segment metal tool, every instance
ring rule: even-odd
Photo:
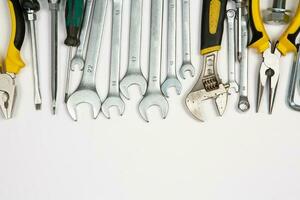
[[[70,95],[67,102],[67,106],[69,113],[73,120],[77,121],[77,116],[76,109],[79,104],[86,103],[90,104],[92,106],[93,114],[94,119],[96,119],[100,112],[101,108],[101,100],[98,94],[96,87],[96,76],[97,68],[100,52],[104,26],[107,7],[108,1],[106,0],[101,0],[95,1],[95,5],[94,10],[98,12],[93,12],[93,14],[89,39],[87,50],[86,58],[84,68],[82,79],[78,87],[74,93]]]
[[[141,46],[142,26],[143,0],[131,0],[130,28],[129,49],[128,69],[124,77],[120,83],[120,89],[124,97],[128,99],[130,98],[129,95],[128,88],[133,85],[138,85],[140,89],[141,94],[144,95],[146,91],[147,87],[147,82],[141,70]]]
[[[286,9],[286,0],[273,0],[273,7],[266,10],[265,10],[263,19],[265,23],[270,24],[277,24],[279,25],[288,24],[290,20],[290,18],[289,14],[291,11]]]
[[[241,39],[242,50],[241,59],[239,63],[240,71],[240,79],[239,98],[238,107],[240,111],[245,112],[249,110],[250,108],[250,104],[248,98],[248,46],[248,18],[247,9],[248,8],[244,7],[243,12],[244,12],[242,16],[240,24],[241,24],[242,41]]]
[[[297,104],[295,101],[295,94],[297,83],[298,80],[299,82],[300,74],[300,70],[299,72],[300,64],[300,56],[299,45],[297,45],[298,52],[297,55],[295,55],[294,63],[291,71],[291,75],[289,88],[287,100],[289,107],[296,111],[300,111],[300,104]]]
[[[2,112],[5,119],[11,119],[15,101],[16,91],[16,76],[25,65],[21,57],[20,52],[24,40],[25,32],[25,22],[21,6],[18,0],[7,0],[8,6],[10,11],[11,25],[11,32],[10,39],[5,60],[2,66],[0,66],[0,96],[1,94],[0,103],[0,107]]]
[[[237,45],[236,46],[237,53],[236,53],[238,61],[241,62],[242,56],[242,43],[241,45],[242,37],[242,16],[243,10],[246,5],[246,1],[244,0],[235,0],[236,2],[236,36],[237,34],[236,41]]]
[[[190,72],[191,76],[194,77],[195,75],[195,69],[191,61],[191,41],[190,14],[190,0],[182,0],[182,47],[183,53],[182,51],[183,59],[182,65],[179,71],[180,75],[180,76],[182,79],[186,79],[186,72]]]
[[[236,66],[237,62],[236,53],[236,31],[235,27],[236,21],[236,11],[233,6],[234,6],[232,1],[229,1],[227,5],[229,7],[230,4],[230,8],[226,11],[227,26],[228,34],[227,32],[228,42],[228,74],[229,92],[230,94],[237,93],[239,89],[239,87],[236,80]]]
[[[168,113],[169,107],[168,101],[166,99],[162,94],[160,85],[161,83],[161,68],[162,46],[163,20],[164,0],[151,0],[151,14],[150,37],[150,47],[149,64],[149,68],[148,87],[146,93],[144,97],[141,101],[139,105],[139,111],[142,118],[147,122],[149,122],[147,112],[148,108],[154,106],[158,106],[161,112],[162,118],[166,118]]]
[[[60,0],[48,0],[49,5],[49,9],[51,13],[51,86],[52,106],[52,113],[55,114],[56,112],[57,91],[58,87],[58,13],[60,4]]]
[[[295,16],[289,26],[286,30],[281,36],[278,42],[273,45],[270,41],[270,39],[265,29],[262,18],[260,13],[260,9],[259,0],[250,0],[249,3],[251,13],[248,14],[251,16],[250,24],[252,32],[252,39],[249,44],[250,47],[255,48],[263,55],[263,61],[261,65],[259,76],[257,95],[257,113],[259,110],[265,86],[268,86],[269,92],[269,113],[271,114],[273,110],[275,99],[279,78],[280,58],[290,52],[297,52],[296,43],[296,38],[300,30],[300,3]]]
[[[25,15],[29,25],[29,30],[31,38],[32,58],[33,77],[34,83],[34,102],[36,110],[40,110],[41,109],[42,101],[40,89],[39,70],[39,65],[37,48],[36,35],[36,30],[35,21],[37,20],[36,11],[37,13],[40,9],[40,5],[38,1],[36,0],[23,0],[22,2],[22,6],[25,13]]]
[[[182,86],[179,80],[178,80],[176,68],[176,47],[177,41],[176,43],[177,37],[177,4],[176,0],[168,0],[168,37],[167,60],[167,75],[166,79],[162,85],[162,93],[167,97],[169,97],[168,92],[168,91],[171,87],[175,88],[178,95],[180,95],[182,90]]]
[[[70,76],[69,76],[71,79],[71,72],[73,72],[76,70],[83,71],[84,67],[87,48],[88,43],[91,24],[95,4],[95,0],[87,0],[85,6],[85,10],[82,25],[80,35],[80,43],[76,50],[75,54],[72,59],[70,63],[70,72],[69,70]],[[69,88],[69,86],[66,87]]]
[[[223,34],[225,16],[226,12],[226,8],[227,0],[221,0],[219,6],[213,6],[215,2],[214,0],[204,0],[203,5],[202,16],[201,53],[203,56],[203,66],[201,74],[199,80],[188,95],[186,99],[186,105],[190,112],[200,121],[204,121],[201,105],[204,101],[210,99],[214,99],[220,116],[224,114],[227,105],[228,95],[228,85],[223,84],[219,76],[217,69],[218,53],[221,48],[221,42]],[[210,13],[215,13],[213,17]]]
[[[63,43],[69,47],[68,52],[69,50],[68,57],[67,72],[65,92],[65,102],[67,101],[69,94],[69,85],[71,72],[70,68],[71,60],[73,56],[73,50],[77,47],[79,46],[80,42],[81,42],[79,37],[81,29],[82,22],[84,11],[84,0],[67,0],[65,12],[66,22],[65,21],[66,27],[67,37]]]
[[[113,6],[112,33],[112,38],[111,57],[110,70],[109,91],[106,100],[103,102],[102,109],[103,114],[108,118],[110,118],[110,113],[109,109],[114,106],[115,107],[117,107],[120,115],[124,115],[123,114],[125,110],[125,104],[120,95],[119,81],[120,75],[120,70],[121,50],[122,20],[123,0],[113,0]]]

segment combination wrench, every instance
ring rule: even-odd
[[[90,104],[92,106],[93,114],[94,119],[96,119],[100,112],[101,108],[101,100],[98,94],[96,87],[96,79],[95,81],[96,76],[97,68],[101,46],[102,39],[108,0],[96,0],[94,10],[98,12],[93,12],[93,16],[92,18],[90,35],[88,44],[87,48],[86,59],[84,65],[83,73],[81,81],[78,87],[74,93],[70,96],[67,102],[67,108],[69,113],[73,120],[77,121],[77,116],[76,109],[79,104],[86,103]]]
[[[130,24],[129,49],[128,68],[126,73],[124,77],[120,83],[120,89],[124,97],[128,99],[130,98],[129,96],[128,88],[133,85],[138,85],[140,89],[141,94],[144,95],[146,91],[147,87],[147,82],[141,70],[141,40],[142,32],[143,0],[131,0],[131,5]]]
[[[71,77],[72,73],[76,70],[83,71],[84,65],[84,60],[86,53],[89,36],[90,27],[91,23],[91,19],[93,15],[93,12],[95,4],[95,0],[87,0],[85,6],[85,12],[83,20],[82,25],[80,36],[80,43],[76,50],[75,54],[71,61],[67,70],[66,86],[65,91],[65,104],[67,101],[69,96],[70,84]]]
[[[242,112],[247,112],[250,108],[250,104],[248,98],[248,47],[247,49],[248,43],[248,31],[247,14],[243,14],[241,20],[241,34],[242,38],[241,43],[241,51],[240,70],[240,87],[238,107]]]
[[[168,0],[168,32],[167,59],[167,75],[166,79],[162,85],[162,90],[163,94],[167,97],[169,97],[168,93],[168,89],[172,87],[176,89],[177,94],[180,95],[182,90],[182,86],[179,80],[178,79],[176,69],[176,45],[177,35],[176,30],[177,32],[177,25],[176,27],[177,21],[177,0]]]
[[[191,45],[190,18],[190,0],[182,0],[182,38],[183,62],[181,67],[179,71],[180,75],[182,79],[186,79],[186,72],[190,72],[191,76],[194,77],[195,75],[195,69],[191,62]]]
[[[125,110],[125,104],[120,95],[119,81],[120,75],[120,70],[121,50],[122,20],[123,0],[113,0],[113,9],[112,14],[113,12],[112,21],[112,38],[111,45],[112,43],[111,52],[110,70],[109,91],[107,97],[102,106],[102,111],[105,116],[105,117],[110,118],[110,113],[109,109],[114,106],[118,108],[120,116],[121,114],[122,116]]]
[[[228,34],[227,32],[228,42],[228,74],[229,92],[230,94],[237,93],[239,89],[239,87],[236,80],[236,67],[237,61],[236,56],[237,58],[235,43],[236,45],[236,39],[235,35],[236,35],[235,27],[236,21],[235,23],[236,17],[236,10],[232,8],[229,8],[226,13],[227,25]],[[228,7],[230,3],[234,3],[231,1],[228,2]]]
[[[151,0],[151,13],[150,36],[150,43],[149,64],[149,68],[148,87],[146,93],[144,97],[141,101],[139,105],[139,111],[142,118],[147,122],[149,122],[147,112],[148,108],[154,106],[158,106],[161,112],[162,118],[166,118],[168,113],[169,107],[168,101],[166,99],[163,95],[160,86],[161,82],[161,69],[162,47],[162,43],[163,21],[163,16],[164,0]]]

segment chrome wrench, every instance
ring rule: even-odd
[[[250,104],[248,98],[248,46],[248,19],[247,14],[243,14],[241,20],[241,35],[242,40],[240,41],[241,45],[241,59],[239,63],[240,63],[240,92],[239,96],[238,108],[243,112],[247,112],[250,108]],[[246,12],[246,8],[244,8],[244,12]]]
[[[143,0],[131,0],[131,4],[130,25],[130,32],[129,47],[129,51],[128,68],[126,73],[124,77],[120,83],[120,89],[124,97],[128,99],[130,98],[129,95],[128,88],[133,85],[138,85],[140,89],[141,94],[144,95],[146,91],[147,87],[147,82],[141,70],[141,44],[142,28],[142,24]]]
[[[237,61],[236,56],[236,36],[235,38],[236,33],[235,28],[236,10],[232,8],[229,8],[227,11],[226,15],[227,23],[227,27],[228,33],[227,31],[228,43],[228,73],[229,91],[230,94],[237,93],[239,89],[236,79],[236,69],[235,69]],[[230,3],[234,3],[232,2],[228,2],[228,6]]]
[[[90,104],[92,106],[93,114],[94,119],[96,119],[100,112],[101,108],[101,100],[98,94],[96,87],[96,76],[97,68],[100,52],[102,39],[108,0],[96,0],[94,10],[98,12],[93,12],[93,16],[92,18],[90,35],[87,50],[86,58],[84,66],[83,75],[80,83],[78,87],[74,93],[70,96],[67,102],[67,107],[70,115],[74,121],[77,121],[77,116],[76,109],[79,104],[86,103]]]
[[[161,82],[161,68],[162,46],[163,20],[164,0],[151,0],[151,11],[150,44],[149,67],[148,87],[146,93],[144,97],[141,101],[139,105],[139,111],[142,118],[147,122],[149,122],[147,112],[148,108],[154,106],[158,106],[161,112],[162,118],[166,118],[168,113],[169,107],[168,101],[166,99],[163,95],[161,91],[160,80]]]
[[[67,70],[66,86],[65,91],[65,102],[67,102],[69,96],[70,84],[71,76],[71,72],[73,72],[77,69],[81,71],[83,70],[84,66],[84,60],[86,55],[87,47],[89,36],[90,31],[91,19],[93,15],[93,12],[95,4],[95,0],[87,0],[86,3],[85,7],[85,11],[80,34],[80,44],[77,48],[74,56],[70,62],[69,66]]]
[[[177,94],[180,95],[182,90],[182,86],[179,80],[178,79],[176,69],[176,47],[177,41],[176,43],[177,35],[177,4],[176,0],[168,0],[168,34],[167,57],[167,75],[166,79],[162,85],[162,90],[163,94],[167,97],[169,97],[168,93],[168,89],[172,87],[176,89]]]
[[[118,108],[120,116],[121,115],[122,116],[125,110],[125,104],[120,95],[119,81],[120,77],[120,70],[121,50],[122,20],[123,0],[113,0],[113,8],[112,31],[112,40],[111,55],[110,70],[109,91],[107,97],[102,106],[102,111],[105,116],[105,117],[110,118],[110,113],[109,109],[114,106]]]
[[[191,45],[190,18],[190,0],[182,0],[182,38],[183,62],[179,72],[180,72],[180,74],[181,78],[186,79],[186,72],[190,72],[191,76],[194,77],[195,75],[195,69],[191,61]]]

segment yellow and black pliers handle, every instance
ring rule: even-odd
[[[285,55],[290,52],[297,52],[297,48],[296,39],[298,35],[300,32],[300,1],[295,15],[286,31],[283,33],[279,40],[277,45],[277,49],[284,55]]]
[[[25,21],[22,9],[19,0],[7,0],[10,13],[11,23],[11,31],[10,40],[5,61],[5,71],[8,73],[18,74],[19,72],[25,65],[21,57],[20,53],[21,47],[22,47],[25,35]]]
[[[221,45],[224,27],[224,23],[226,11],[227,0],[203,0],[202,17],[201,41],[201,54],[203,55],[218,51],[221,49]]]
[[[264,51],[270,47],[270,39],[265,29],[265,27],[261,16],[260,9],[260,0],[249,0],[249,14],[250,18],[249,20],[250,26],[252,33],[252,39],[250,40],[249,47],[254,48],[255,48],[261,53],[265,52]]]
[[[249,44],[249,47],[254,48],[255,48],[261,53],[262,53],[267,50],[266,49],[270,48],[270,39],[265,29],[264,23],[263,22],[260,11],[260,0],[249,0],[249,9],[250,21],[250,25],[252,32],[252,38]],[[279,40],[276,46],[282,55],[285,55],[290,52],[295,52],[297,51],[296,42],[296,38],[297,36],[300,31],[300,4],[299,4],[296,15],[295,16],[290,24],[286,30],[282,35]]]

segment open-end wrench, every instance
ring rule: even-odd
[[[241,59],[239,63],[240,65],[240,86],[238,108],[243,112],[247,112],[250,108],[250,104],[248,98],[248,46],[248,19],[247,14],[243,14],[241,20],[241,31],[242,39],[240,42],[242,46],[241,53]],[[244,10],[246,13],[246,8]]]
[[[120,83],[120,89],[124,97],[128,99],[130,98],[129,95],[128,88],[133,85],[138,85],[140,89],[141,94],[144,95],[146,91],[147,87],[147,82],[141,70],[141,63],[140,59],[141,55],[141,40],[142,32],[143,0],[131,0],[130,28],[129,49],[128,69],[124,77]]]
[[[92,18],[90,35],[87,49],[87,53],[85,62],[84,67],[82,79],[78,87],[74,93],[70,96],[67,102],[67,106],[69,113],[73,120],[77,121],[77,116],[76,109],[79,104],[83,103],[87,103],[92,106],[93,114],[94,119],[96,119],[100,112],[101,108],[101,100],[98,94],[96,87],[96,79],[95,81],[96,76],[97,68],[101,46],[102,39],[108,0],[96,0],[94,9],[95,11]]]
[[[163,118],[166,118],[168,113],[169,107],[168,101],[166,99],[162,94],[160,85],[161,83],[161,68],[162,46],[163,19],[164,0],[151,0],[151,14],[150,37],[150,47],[149,64],[149,68],[148,87],[146,93],[144,97],[141,101],[139,105],[139,110],[140,114],[145,121],[149,122],[147,112],[148,108],[154,106],[158,106],[160,109]]]
[[[121,114],[122,116],[125,110],[125,104],[120,95],[119,83],[120,73],[121,48],[122,19],[123,1],[124,0],[113,0],[113,4],[112,29],[112,38],[111,45],[112,43],[111,52],[110,70],[109,91],[107,97],[102,106],[102,111],[105,116],[105,117],[110,118],[110,113],[109,109],[114,106],[118,108],[120,116]]]
[[[82,71],[84,67],[84,60],[86,53],[88,43],[90,27],[91,23],[91,19],[93,15],[94,6],[95,6],[94,0],[87,0],[85,6],[85,12],[82,25],[80,36],[80,43],[76,50],[75,54],[71,61],[67,72],[66,85],[66,89],[65,102],[67,102],[69,95],[71,75],[71,72],[73,72],[77,69],[80,71]]]
[[[179,71],[180,75],[182,79],[186,79],[186,72],[190,72],[191,76],[194,77],[195,75],[195,69],[191,62],[191,42],[190,23],[190,0],[182,0],[182,38],[183,62],[181,67]]]
[[[169,97],[168,93],[168,89],[172,87],[176,89],[177,94],[180,95],[182,90],[182,86],[179,80],[178,79],[176,69],[176,47],[177,41],[176,43],[177,36],[176,38],[177,32],[177,0],[168,0],[168,34],[167,61],[167,75],[166,79],[162,85],[162,90],[163,94],[167,97]]]
[[[236,79],[236,69],[235,69],[237,61],[236,56],[236,39],[235,35],[236,35],[235,27],[236,21],[235,23],[236,15],[236,11],[233,7],[234,2],[230,1],[229,0],[228,5],[227,4],[228,9],[226,13],[227,24],[228,50],[228,81],[230,88],[229,87],[229,92],[230,94],[237,93],[239,89]]]

